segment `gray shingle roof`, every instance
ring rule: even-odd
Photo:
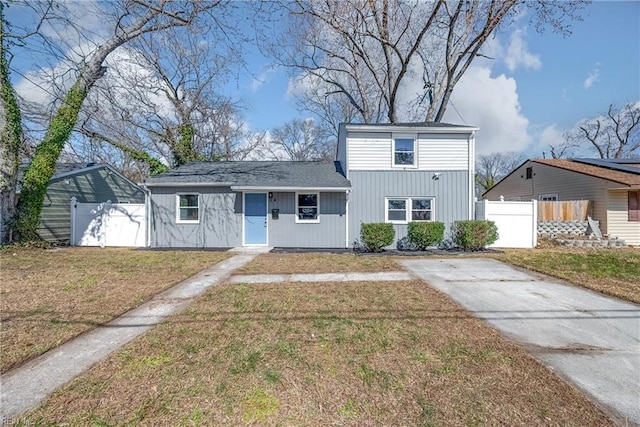
[[[146,184],[150,186],[175,185],[179,184],[218,185],[226,185],[240,187],[275,188],[351,188],[350,183],[341,172],[339,162],[305,162],[275,161],[241,161],[239,162],[193,162],[147,179]]]

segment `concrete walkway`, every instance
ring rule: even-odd
[[[269,275],[265,274],[261,275],[237,275],[230,278],[228,282],[235,283],[245,283],[249,284],[258,283],[306,282],[325,282],[330,281],[334,282],[351,281],[395,281],[410,280],[414,278],[406,272],[398,271],[396,272],[348,273],[301,274],[284,274],[280,275],[274,274]]]
[[[494,260],[465,258],[459,259],[402,260],[398,261],[415,274],[451,297],[464,307],[512,339],[523,344],[532,355],[588,395],[622,425],[640,424],[640,306],[594,292],[542,275],[514,268]]]
[[[206,269],[196,275],[158,295],[148,302],[107,324],[82,335],[3,375],[0,380],[0,420],[11,420],[41,403],[47,396],[116,350],[142,334],[155,325],[189,305],[194,298],[202,294],[207,289],[226,280],[234,270],[243,266],[255,258],[260,251],[236,251],[238,254]]]

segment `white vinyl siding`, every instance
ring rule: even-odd
[[[421,135],[419,140],[418,159],[420,169],[441,171],[446,170],[469,170],[469,143],[467,139],[442,139]]]
[[[619,237],[625,240],[627,244],[634,245],[640,245],[640,222],[632,221],[628,221],[628,196],[627,191],[609,191],[608,196],[609,206],[607,212],[607,222],[608,226],[607,233],[610,237]]]
[[[420,170],[442,171],[453,170],[469,170],[470,166],[469,157],[473,152],[469,145],[469,135],[444,134],[440,135],[393,133],[358,133],[352,132],[347,136],[348,170],[391,170],[402,166],[393,164],[393,138],[415,138],[414,150],[415,154],[415,165],[408,165],[404,167]]]
[[[347,139],[348,149],[348,166],[350,170],[386,170],[391,169],[391,165],[392,143],[391,134],[387,133],[376,134],[370,133],[362,134],[350,134]]]

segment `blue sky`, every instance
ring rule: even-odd
[[[481,127],[478,137],[478,153],[515,150],[521,151],[530,157],[541,157],[544,150],[548,153],[548,144],[556,142],[563,132],[573,127],[579,120],[592,118],[605,113],[610,103],[621,104],[640,101],[640,1],[596,1],[584,11],[584,20],[573,22],[571,35],[566,37],[547,30],[541,34],[522,20],[497,35],[497,42],[507,51],[514,32],[518,32],[520,59],[515,67],[508,67],[509,56],[518,52],[502,52],[492,61],[483,61],[475,71],[471,73],[454,104],[466,123]],[[260,85],[249,77],[240,83],[240,89],[247,89],[246,96],[253,108],[246,112],[245,118],[251,127],[257,130],[271,129],[294,117],[306,117],[308,114],[296,112],[294,101],[287,95],[288,85],[286,71],[278,70],[263,74],[267,60],[255,55],[249,65],[260,78]],[[462,123],[461,118],[450,106],[447,121]],[[494,104],[490,114],[479,115],[474,113],[488,103]],[[479,96],[486,96],[485,103],[470,100]],[[486,93],[487,82],[491,85],[493,93]],[[481,73],[479,68],[484,68],[485,74]],[[495,100],[501,97],[501,89],[503,101]]]

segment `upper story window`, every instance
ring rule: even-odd
[[[527,167],[525,171],[526,177],[526,179],[532,179],[533,175],[532,167]]]
[[[200,198],[199,194],[177,194],[177,214],[176,223],[199,223],[199,202]]]
[[[393,166],[408,167],[412,167],[416,166],[416,141],[412,138],[394,138],[393,143]]]
[[[319,193],[298,193],[296,196],[296,222],[301,223],[319,223]]]

